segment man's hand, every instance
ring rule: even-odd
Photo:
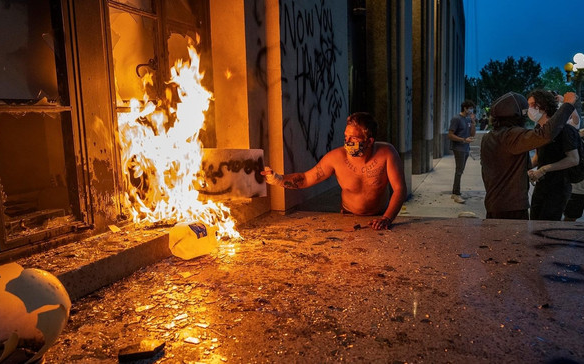
[[[390,229],[391,224],[392,220],[386,217],[382,217],[380,218],[374,219],[368,224],[375,230]]]
[[[530,181],[532,184],[537,182],[542,178],[545,176],[546,172],[544,168],[543,167],[535,170],[530,170],[529,169],[528,174]]]
[[[281,186],[282,184],[283,176],[274,172],[270,167],[266,166],[265,166],[263,171],[260,172],[261,175],[265,176],[266,183],[270,184],[271,185],[276,185]]]
[[[577,96],[576,93],[572,92],[568,92],[564,94],[564,103],[569,103],[573,105],[575,104],[577,100]]]

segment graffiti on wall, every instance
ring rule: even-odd
[[[404,138],[405,144],[402,146],[408,148],[405,150],[411,150],[412,132],[413,103],[413,89],[412,82],[409,77],[406,76],[405,81],[405,118],[406,118],[404,126],[405,126],[405,140]]]
[[[263,177],[260,172],[264,169],[263,149],[204,149],[200,174],[201,180],[200,185],[197,189],[201,194],[210,196],[226,198],[253,197],[266,196],[266,185]]]
[[[282,80],[284,101],[295,104],[293,113],[285,116],[285,127],[292,131],[299,130],[306,149],[315,160],[319,160],[324,154],[333,148],[336,125],[339,120],[344,120],[347,107],[346,95],[342,80],[347,70],[338,70],[339,61],[343,53],[335,38],[335,26],[333,10],[325,0],[310,2],[280,1],[280,19],[282,63]],[[298,142],[298,138],[290,138],[294,140],[285,140],[287,150],[293,150],[292,145]]]
[[[253,7],[253,23],[258,31],[257,32],[256,42],[257,48],[257,52],[255,60],[253,73],[255,78],[259,85],[261,85],[264,90],[267,90],[268,86],[267,77],[266,62],[267,52],[267,48],[265,44],[265,40],[262,36],[262,32],[258,30],[265,28],[264,27],[264,13],[262,12],[261,5],[255,0]]]

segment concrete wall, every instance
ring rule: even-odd
[[[434,107],[435,43],[434,29],[435,23],[435,9],[433,0],[413,0],[413,40],[412,44],[413,54],[413,69],[419,71],[412,74],[413,83],[412,154],[412,174],[428,173],[433,167],[433,151]]]
[[[464,10],[462,0],[449,0],[441,2],[438,8],[437,47],[437,77],[436,81],[437,93],[436,118],[434,122],[434,157],[437,158],[450,153],[447,136],[450,118],[460,111],[460,105],[464,100],[464,60],[465,26]]]
[[[254,149],[261,149],[265,151],[264,160],[269,158],[268,147],[268,90],[266,62],[267,49],[266,14],[266,3],[262,0],[224,0],[220,1],[210,1],[211,35],[213,62],[215,109],[217,148]],[[239,222],[247,221],[270,210],[270,202],[268,197],[259,197],[248,200],[236,200],[228,203],[232,209],[232,213]]]
[[[282,0],[278,10],[280,55],[280,82],[275,93],[280,95],[280,105],[273,105],[278,102],[277,95],[270,99],[270,108],[281,108],[281,115],[272,115],[282,120],[270,120],[270,128],[281,128],[281,145],[278,135],[270,140],[270,162],[278,173],[303,172],[313,167],[327,152],[342,145],[346,118],[348,114],[348,54],[347,13],[346,4],[330,0],[314,0],[306,1]],[[309,189],[280,191],[272,189],[273,194],[284,194],[284,201],[279,196],[277,204],[272,201],[272,209],[281,210],[289,209],[308,198],[328,189],[336,183],[333,179]],[[273,148],[282,148],[281,156],[271,152]]]
[[[378,139],[392,143],[400,154],[403,163],[407,187],[411,191],[412,143],[412,8],[410,1],[391,1],[368,0],[366,4],[367,52],[367,93],[368,97],[367,110],[374,115],[379,124]]]

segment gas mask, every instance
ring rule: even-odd
[[[345,142],[344,147],[346,151],[350,156],[354,157],[358,157],[363,156],[366,145],[365,141],[361,142]]]

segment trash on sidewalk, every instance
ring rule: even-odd
[[[142,339],[139,343],[130,345],[119,350],[118,354],[118,358],[119,362],[134,362],[132,361],[151,359],[157,357],[164,350],[165,342],[159,340],[153,339]]]
[[[477,216],[474,212],[468,211],[464,211],[458,214],[459,219],[460,218],[477,218]]]

